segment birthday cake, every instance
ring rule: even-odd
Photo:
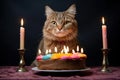
[[[38,64],[37,68],[38,66],[38,69],[45,70],[74,70],[85,69],[86,67],[86,62],[85,62],[87,57],[86,54],[82,53],[55,53],[49,54],[50,53],[43,55],[41,55],[41,54],[36,57],[36,59]]]

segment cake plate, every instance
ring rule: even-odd
[[[89,68],[82,69],[74,70],[41,70],[36,67],[33,67],[32,70],[40,72],[76,72],[87,71],[91,69]]]

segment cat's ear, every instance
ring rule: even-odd
[[[71,14],[72,17],[75,17],[76,11],[76,6],[77,5],[73,4],[65,11],[70,14]]]
[[[47,18],[54,12],[49,6],[45,6],[45,13]]]

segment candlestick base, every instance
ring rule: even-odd
[[[25,62],[24,57],[25,49],[18,49],[20,56],[19,69],[18,67],[17,72],[26,72],[27,70],[25,67]]]
[[[109,49],[102,49],[103,56],[102,67],[101,72],[110,72],[111,71],[108,67],[109,64],[108,59],[108,53]]]

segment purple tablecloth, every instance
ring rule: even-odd
[[[33,67],[27,66],[24,67],[29,71],[25,72],[16,72],[16,71],[18,68],[18,66],[0,66],[0,79],[3,80],[7,80],[5,79],[10,80],[10,79],[13,80],[120,80],[120,67],[110,67],[108,68],[112,71],[108,73],[104,73],[100,71],[101,69],[101,67],[90,67],[90,70],[86,71],[74,72],[41,72],[35,71],[31,69]]]

